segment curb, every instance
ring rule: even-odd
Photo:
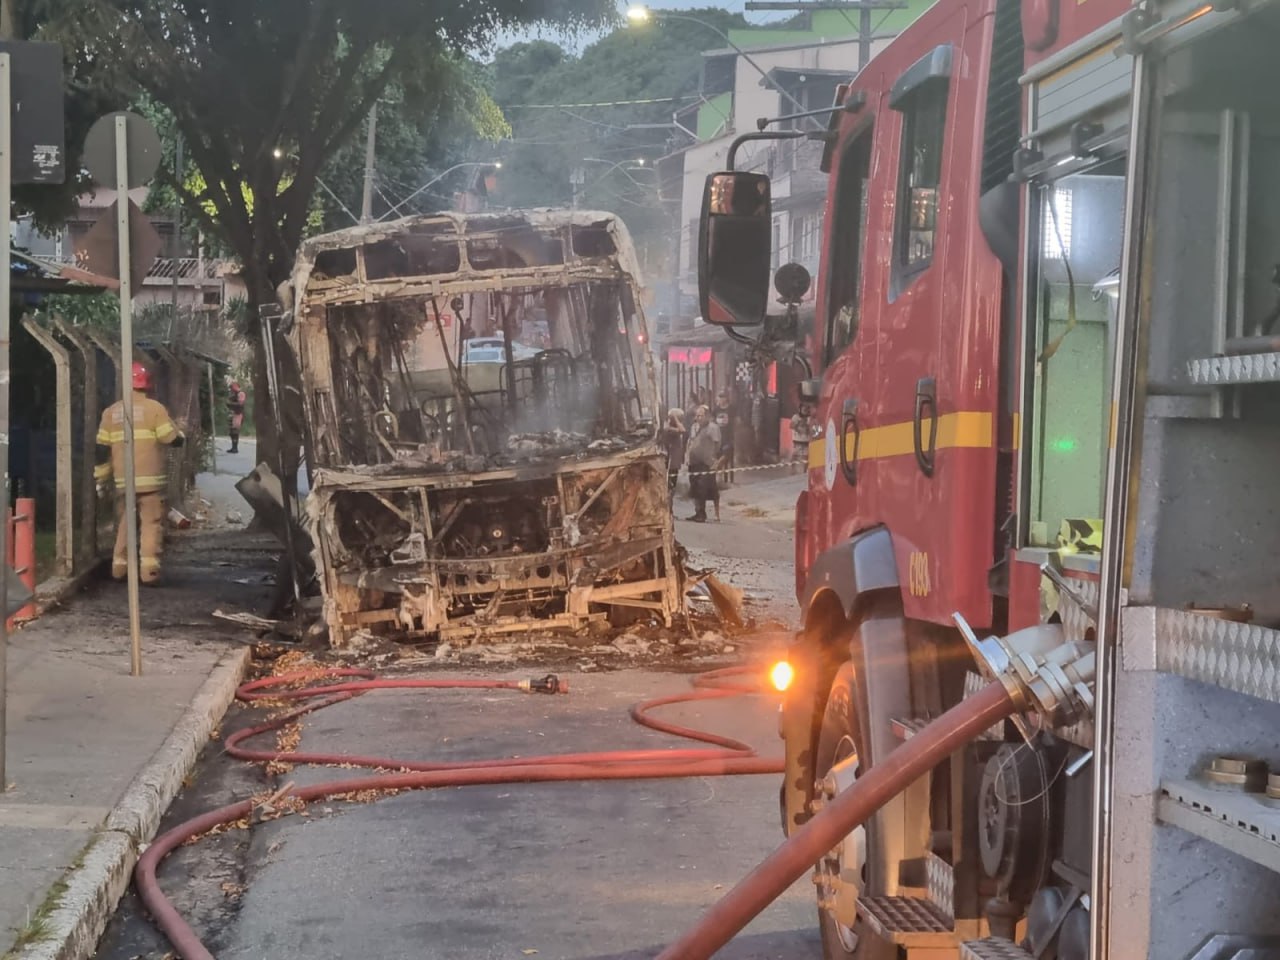
[[[37,611],[34,619],[38,619],[55,606],[64,604],[100,572],[104,570],[109,562],[110,557],[97,557],[89,567],[77,574],[67,577],[51,577],[36,586],[33,601]]]
[[[49,917],[50,936],[15,953],[12,960],[85,960],[92,955],[111,916],[129,884],[131,873],[140,853],[154,836],[162,817],[232,701],[252,655],[250,647],[226,654],[217,664],[178,723],[140,774],[135,778],[98,833],[81,854],[80,861],[64,879],[67,888]]]

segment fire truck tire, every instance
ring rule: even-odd
[[[825,708],[815,756],[815,796],[822,796],[824,779],[832,767],[849,757],[858,753],[860,748],[857,715],[854,706],[858,688],[851,663],[846,663],[839,670],[833,680]],[[841,924],[833,911],[822,904],[824,889],[821,881],[814,884],[819,896],[818,914],[824,960],[897,960],[900,956],[897,946],[878,937],[859,919],[851,929]],[[820,881],[824,870],[838,872],[844,868],[844,856],[841,851],[857,847],[856,832],[841,847],[816,867]],[[874,844],[863,842],[861,850],[876,849]],[[866,866],[859,867],[865,884],[867,873]],[[870,823],[858,831],[871,831],[874,827]]]

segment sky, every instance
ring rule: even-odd
[[[745,0],[723,0],[718,4],[713,0],[650,0],[644,4],[655,9],[667,8],[671,9],[718,6],[731,11],[743,13],[749,22],[764,23],[785,19],[788,14],[776,12],[745,12]],[[500,48],[519,42],[540,38],[551,40],[577,52],[600,37],[602,33],[597,31],[567,38],[554,29],[542,29],[514,32],[500,38],[495,42],[495,47]],[[623,15],[631,3],[619,0],[618,12]],[[717,37],[708,35],[708,49],[716,46]]]

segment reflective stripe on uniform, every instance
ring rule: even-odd
[[[150,432],[152,437],[159,440],[163,440],[177,432],[171,422],[166,421],[154,430]]]
[[[110,463],[95,465],[94,472],[94,478],[97,480],[107,479],[106,478],[112,475],[112,468]]]
[[[167,435],[173,430],[166,425],[158,430],[135,427],[133,432],[135,440],[155,440]],[[97,443],[105,445],[125,442],[125,434],[124,430],[117,431],[108,431],[100,430],[97,436]],[[168,432],[162,434],[160,430],[167,430]]]
[[[139,476],[135,478],[136,485],[140,490],[144,485],[155,488],[163,487],[167,481],[167,477],[162,475],[160,476]],[[123,489],[126,481],[122,478],[116,478],[115,482],[117,487]]]

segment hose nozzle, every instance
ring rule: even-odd
[[[532,678],[519,681],[519,688],[524,691],[532,693],[555,694],[568,694],[568,684],[553,674],[549,674],[542,678]]]

